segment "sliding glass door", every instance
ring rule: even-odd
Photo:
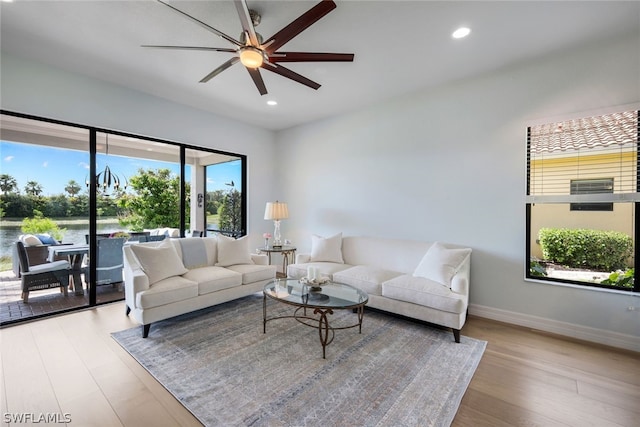
[[[75,244],[85,244],[85,236],[89,231],[89,194],[84,184],[85,178],[89,172],[90,158],[89,130],[62,124],[2,114],[0,118],[0,151],[2,155],[2,170],[0,174],[0,257],[0,274],[2,278],[0,285],[0,321],[4,324],[53,312],[58,312],[89,305],[89,299],[82,272],[83,264],[88,248],[78,248],[79,252],[68,251]],[[67,260],[71,266],[71,273],[68,277],[69,286],[65,297],[56,277],[40,279],[44,284],[36,285],[26,280],[27,289],[23,289],[23,273],[35,266],[51,262]],[[26,264],[20,262],[20,251],[24,251]],[[16,242],[22,242],[20,248]]]
[[[174,238],[218,232],[238,236],[246,233],[246,157],[159,140],[7,112],[1,112],[1,134],[2,170],[0,174],[1,259],[0,308],[2,325],[56,312],[123,299],[122,246],[164,238]],[[29,264],[37,265],[57,260],[67,260],[70,264],[69,287],[66,297],[59,286],[30,292],[27,303],[23,300],[22,283],[16,246],[18,239],[28,243]]]

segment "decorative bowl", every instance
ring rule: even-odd
[[[311,280],[306,277],[304,277],[299,280],[300,283],[315,287],[320,286],[330,281],[331,280],[327,277],[322,277]]]

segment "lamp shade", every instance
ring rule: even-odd
[[[265,210],[264,220],[277,220],[286,219],[289,217],[287,204],[286,203],[275,201],[277,202],[267,202]]]

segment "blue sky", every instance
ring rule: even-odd
[[[89,169],[89,153],[83,152],[2,141],[0,145],[1,166],[0,173],[10,175],[17,180],[20,191],[24,194],[24,187],[28,181],[36,181],[41,185],[45,196],[64,193],[64,188],[70,180],[74,180],[84,188]],[[97,170],[102,171],[106,164],[105,159],[108,159],[108,164],[112,172],[121,177],[130,177],[136,174],[139,168],[148,169],[168,168],[177,175],[179,171],[179,164],[140,159],[128,158],[111,155],[97,154]],[[229,189],[225,182],[234,181],[238,190],[241,180],[241,161],[237,161],[221,164],[213,168],[208,168],[207,181],[207,191],[213,191],[219,189]],[[186,174],[189,178],[189,167],[187,166]]]

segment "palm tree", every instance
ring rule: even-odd
[[[4,194],[6,194],[17,190],[18,188],[17,182],[15,178],[10,175],[6,174],[1,174],[0,177],[0,190]]]
[[[65,188],[65,191],[71,196],[69,197],[74,197],[78,194],[79,194],[82,188],[75,180],[70,180]]]
[[[28,181],[25,186],[24,190],[28,195],[37,196],[41,194],[43,190],[42,186],[37,182],[35,181]]]

